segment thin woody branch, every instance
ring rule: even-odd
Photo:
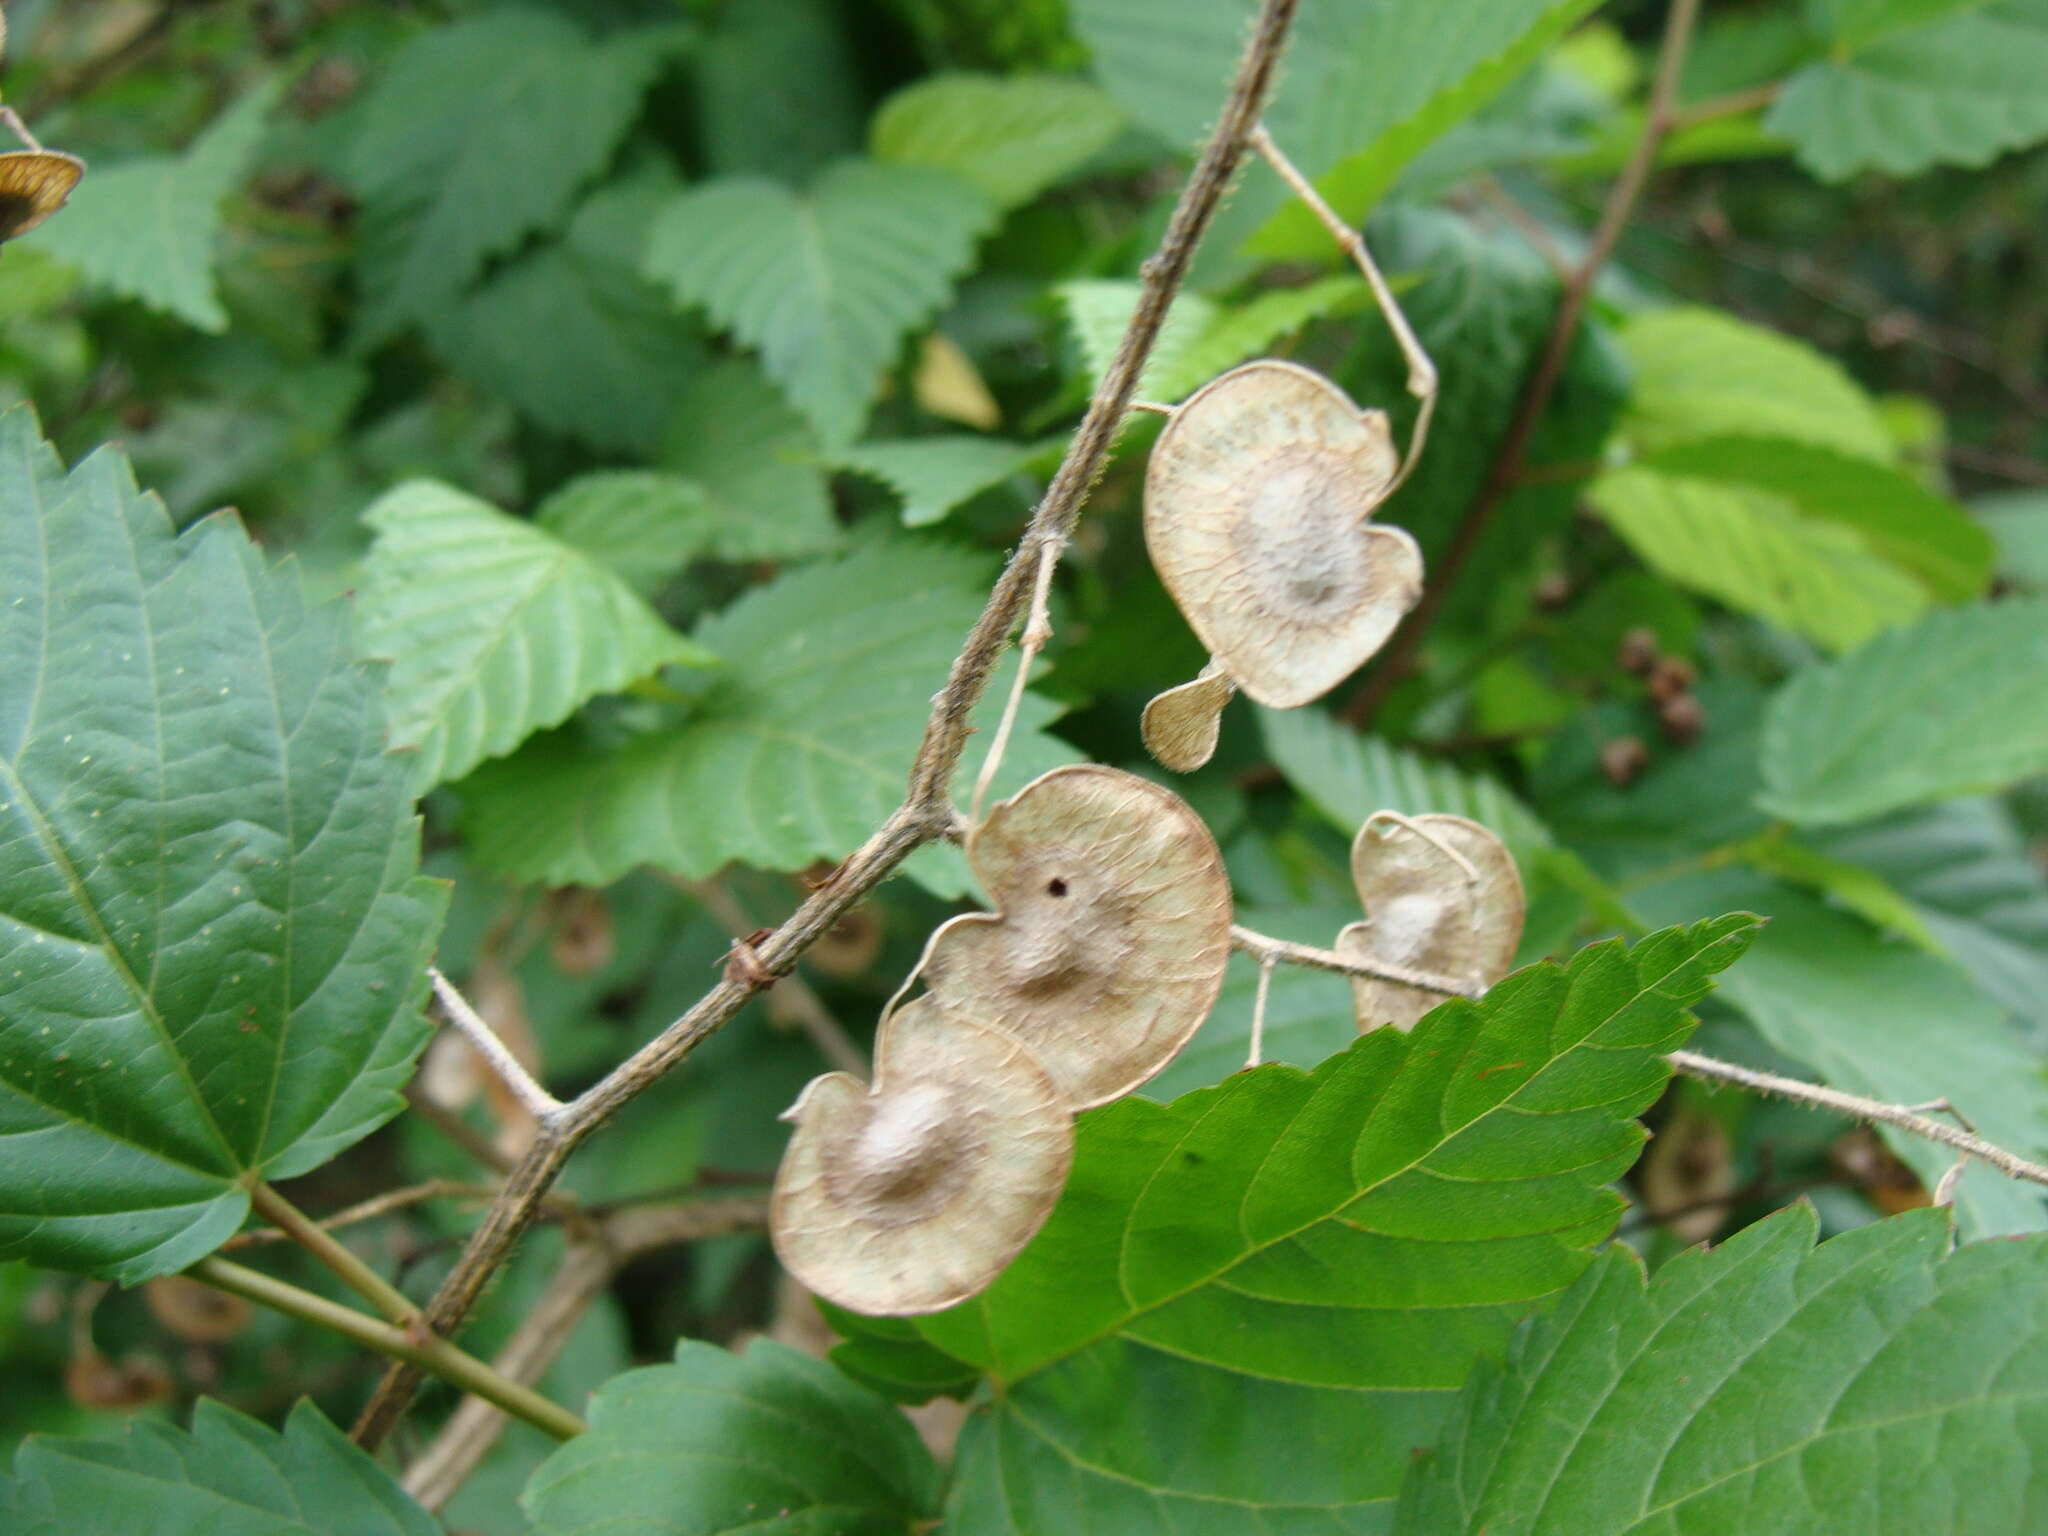
[[[1446,996],[1480,997],[1486,989],[1458,979],[1374,959],[1348,957],[1333,951],[1275,938],[1235,924],[1230,931],[1232,947],[1266,965],[1277,963],[1322,970],[1356,978],[1387,981]]]
[[[1030,598],[1046,545],[1063,546],[1106,465],[1174,296],[1243,159],[1268,95],[1299,0],[1264,0],[1219,119],[1190,176],[1155,254],[1141,266],[1141,291],[1131,322],[1049,487],[935,699],[902,805],[779,929],[755,948],[759,972],[730,974],[655,1039],[579,1098],[540,1118],[537,1134],[458,1262],[425,1310],[427,1327],[443,1335],[459,1327],[528,1224],[571,1152],[616,1110],[666,1073],[737,1012],[769,979],[789,973],[800,956],[916,849],[951,832],[956,819],[949,789],[969,735],[969,720]],[[379,1446],[407,1409],[423,1378],[418,1367],[403,1364],[389,1371],[352,1431],[358,1444]]]

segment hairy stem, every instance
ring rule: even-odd
[[[1278,963],[1328,971],[1356,978],[1383,980],[1446,996],[1479,997],[1485,989],[1457,979],[1374,959],[1348,957],[1333,951],[1275,938],[1235,924],[1230,929],[1231,947],[1255,958],[1263,967]]]
[[[1156,252],[1141,267],[1141,292],[1131,322],[1050,485],[957,657],[931,711],[902,806],[775,932],[754,949],[759,969],[729,974],[665,1031],[579,1098],[540,1119],[538,1133],[426,1311],[426,1323],[439,1334],[458,1328],[531,1219],[570,1154],[610,1115],[683,1059],[773,978],[790,972],[799,956],[917,848],[950,832],[956,820],[949,789],[968,737],[970,718],[1031,595],[1045,546],[1065,544],[1089,492],[1104,471],[1141,373],[1200,241],[1238,170],[1267,96],[1299,0],[1264,0],[1219,120],[1195,165]],[[421,1383],[420,1370],[409,1363],[390,1370],[353,1428],[354,1439],[369,1449],[379,1445],[402,1416]]]
[[[560,1108],[559,1102],[529,1072],[491,1026],[437,967],[427,968],[433,993],[444,1015],[519,1103],[537,1118]]]

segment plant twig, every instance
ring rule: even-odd
[[[329,1233],[365,1222],[435,1199],[486,1201],[496,1197],[498,1186],[435,1178],[410,1187],[388,1191],[318,1220],[317,1225]],[[296,1234],[280,1226],[252,1228],[237,1234],[223,1245],[223,1251],[293,1240]]]
[[[416,1076],[406,1087],[405,1096],[409,1109],[478,1164],[501,1176],[510,1173],[512,1162],[491,1140],[453,1109],[431,1095]]]
[[[569,1155],[610,1115],[681,1061],[773,977],[788,974],[799,956],[918,847],[950,833],[956,821],[949,788],[969,734],[969,719],[1028,601],[1045,545],[1065,543],[1122,427],[1142,370],[1200,242],[1244,158],[1249,138],[1265,102],[1299,0],[1264,0],[1216,127],[1193,169],[1155,254],[1142,265],[1139,299],[1128,327],[1059,468],[936,696],[901,805],[777,931],[756,947],[759,973],[730,974],[658,1036],[583,1095],[540,1120],[538,1132],[464,1252],[427,1307],[426,1323],[439,1334],[458,1328],[531,1219]],[[352,1431],[357,1443],[373,1449],[382,1443],[418,1390],[420,1371],[406,1364],[389,1371]]]
[[[1422,597],[1397,632],[1377,666],[1340,712],[1348,723],[1363,727],[1408,672],[1420,647],[1503,502],[1522,480],[1526,456],[1536,431],[1556,391],[1584,317],[1596,279],[1612,255],[1646,185],[1662,145],[1675,126],[1678,82],[1700,8],[1700,0],[1671,0],[1643,127],[1628,161],[1611,190],[1587,250],[1563,288],[1549,332],[1497,448],[1487,476],[1443,554],[1430,568]]]
[[[1774,1094],[1816,1108],[1826,1109],[1860,1120],[1887,1125],[1936,1142],[1983,1161],[2011,1178],[2048,1185],[2048,1166],[2029,1161],[1974,1134],[1925,1116],[1908,1107],[1853,1095],[1820,1085],[1740,1066],[1683,1050],[1669,1053],[1667,1058],[1678,1072],[1704,1081],[1732,1083],[1760,1093]]]
[[[532,1076],[491,1026],[437,967],[428,967],[428,974],[435,997],[447,1021],[455,1026],[464,1039],[526,1110],[538,1120],[561,1108],[560,1102]]]
[[[1387,981],[1447,996],[1480,997],[1485,989],[1454,978],[1373,959],[1347,957],[1336,952],[1268,936],[1238,925],[1231,925],[1230,934],[1232,948],[1253,957],[1262,966],[1285,964],[1327,971],[1351,977]]]
[[[1049,610],[1050,582],[1064,548],[1064,539],[1049,540],[1041,545],[1028,616],[1020,641],[1018,668],[999,723],[974,784],[968,814],[970,824],[980,823],[985,797],[1001,765],[1038,653],[1053,636]]]
[[[856,1046],[824,1002],[800,975],[793,971],[778,980],[778,995],[790,1006],[790,1012],[818,1050],[835,1068],[865,1077],[869,1065],[865,1054]],[[759,927],[726,885],[715,879],[698,882],[679,882],[735,940],[747,942]]]
[[[1710,121],[1743,114],[1773,104],[1781,93],[1782,85],[1779,81],[1764,84],[1715,96],[1673,111],[1671,118],[1671,132],[1680,132]]]
[[[378,1310],[388,1322],[407,1328],[419,1317],[419,1308],[321,1225],[302,1213],[268,1183],[256,1182],[250,1190],[252,1208],[312,1254],[324,1267]]]
[[[403,1328],[372,1318],[334,1301],[212,1255],[182,1272],[191,1278],[342,1335],[368,1347],[431,1372],[559,1439],[569,1439],[588,1428],[580,1418],[442,1339],[416,1336]]]

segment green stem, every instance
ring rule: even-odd
[[[298,1287],[212,1255],[185,1271],[190,1278],[329,1330],[386,1355],[417,1365],[562,1441],[585,1432],[587,1426],[578,1416],[502,1375],[449,1342],[429,1334],[415,1334]]]
[[[269,1184],[258,1181],[250,1189],[252,1205],[256,1211],[306,1249],[348,1287],[372,1305],[389,1323],[403,1327],[411,1324],[421,1315],[418,1306],[361,1260],[333,1234],[300,1211]]]

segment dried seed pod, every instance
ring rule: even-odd
[[[1347,958],[1377,960],[1485,987],[1506,973],[1519,943],[1525,915],[1525,897],[1517,868],[1501,841],[1486,828],[1460,815],[1430,814],[1411,818],[1379,812],[1362,826],[1352,848],[1352,872],[1367,918],[1341,931],[1335,949]],[[1388,981],[1354,977],[1355,1006],[1361,1032],[1390,1023],[1405,1030],[1446,999],[1440,994]]]
[[[1646,678],[1646,688],[1652,700],[1661,704],[1688,692],[1697,680],[1697,669],[1683,658],[1663,657],[1655,661]]]
[[[1145,528],[1150,557],[1189,623],[1241,688],[1259,703],[1284,709],[1305,704],[1324,694],[1374,654],[1421,595],[1423,558],[1409,534],[1367,521],[1394,482],[1400,464],[1384,412],[1359,409],[1335,384],[1293,363],[1261,359],[1214,379],[1179,406],[1153,449],[1145,490]]]
[[[1707,722],[1705,712],[1696,695],[1689,693],[1680,693],[1666,700],[1659,706],[1658,714],[1660,730],[1667,740],[1678,746],[1690,746],[1696,743],[1704,731]]]
[[[1647,626],[1639,626],[1630,629],[1621,636],[1616,653],[1616,663],[1623,671],[1637,675],[1648,675],[1658,663],[1661,653],[1656,630]]]
[[[147,1308],[161,1325],[181,1338],[196,1343],[218,1343],[237,1337],[249,1324],[253,1310],[246,1300],[178,1274],[153,1278],[142,1289]]]
[[[1731,1140],[1719,1120],[1694,1108],[1679,1111],[1657,1131],[1634,1176],[1645,1210],[1680,1244],[1691,1245],[1712,1238],[1728,1218],[1728,1199],[1737,1188]]]
[[[836,1303],[867,1315],[911,1315],[941,1310],[984,1290],[1039,1228],[1058,1198],[1072,1156],[1073,1123],[1048,1074],[1018,1041],[922,996],[894,1013],[878,1036],[874,1087],[842,1072],[815,1078],[785,1117],[797,1124],[771,1196],[770,1228],[779,1258],[802,1283]]]
[[[1229,954],[1230,888],[1217,846],[1201,819],[1172,791],[1120,770],[1080,764],[1051,771],[992,809],[967,837],[966,856],[997,911],[954,918],[933,934],[921,968],[930,993],[956,1010],[999,1027],[1022,1041],[1053,1078],[1068,1109],[1078,1110],[1116,1098],[1156,1074],[1176,1055],[1214,1005]]]
[[[1150,701],[1142,714],[1141,727],[1144,743],[1154,759],[1173,772],[1191,772],[1209,762],[1218,740],[1221,712],[1237,689],[1219,663],[1212,661],[1194,680],[1163,692]]]
[[[1603,776],[1617,788],[1628,788],[1650,764],[1649,751],[1640,738],[1630,735],[1609,740],[1601,745],[1598,752],[1598,763]]]
[[[40,225],[62,206],[83,175],[86,165],[78,157],[58,151],[35,148],[0,153],[0,241],[11,239]]]

